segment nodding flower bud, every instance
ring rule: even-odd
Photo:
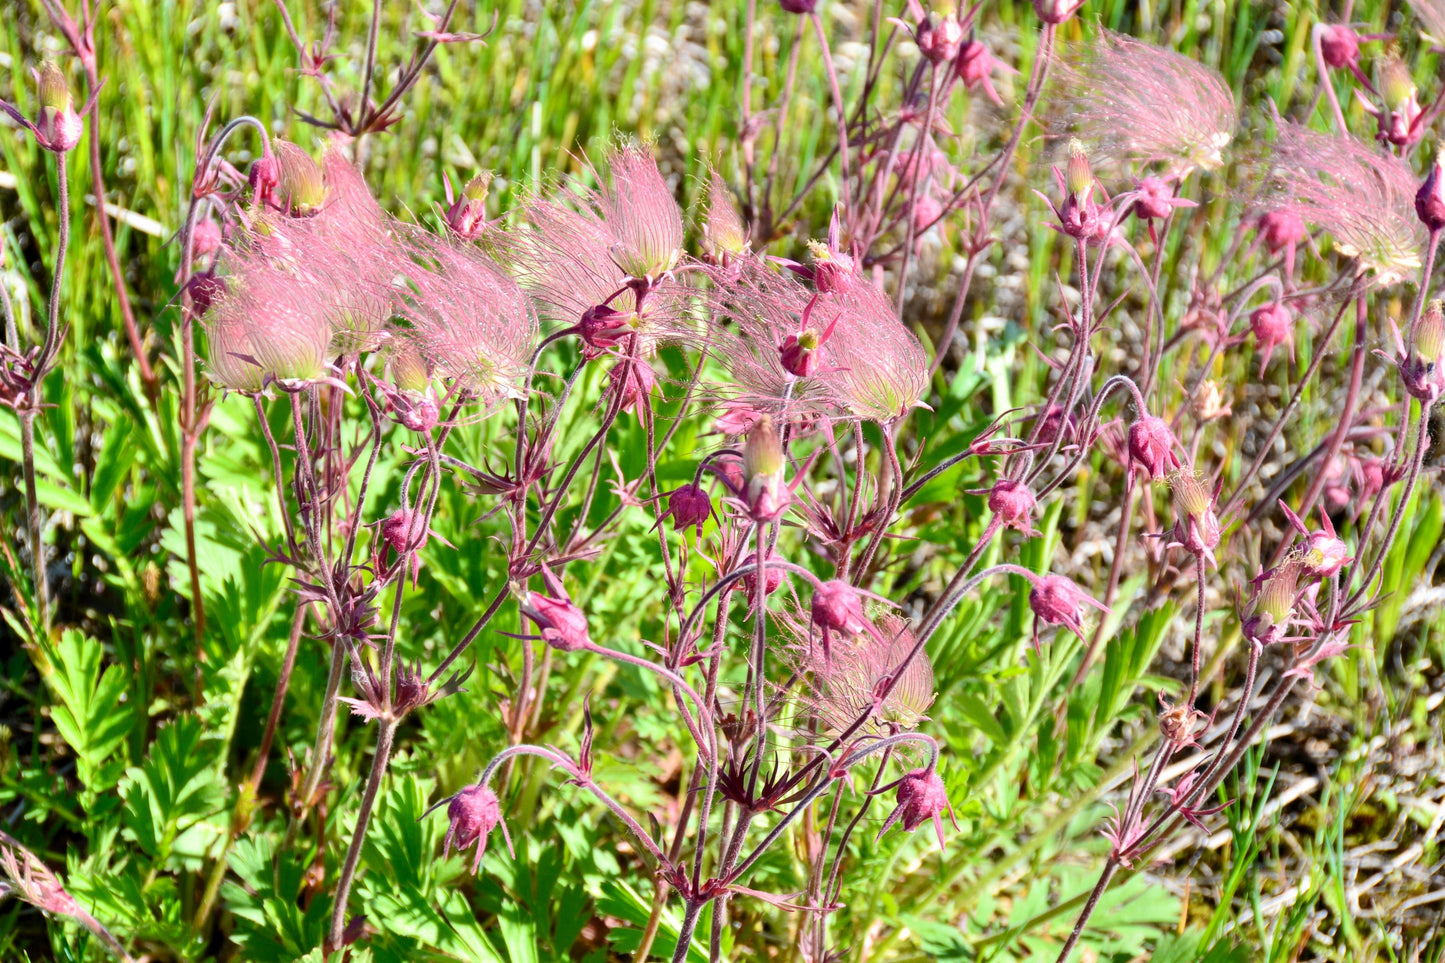
[[[422,515],[406,508],[400,508],[382,522],[380,529],[381,538],[388,547],[399,556],[406,555],[418,551],[426,545],[429,533],[422,523],[424,519]]]
[[[1274,349],[1281,344],[1288,344],[1293,358],[1293,340],[1294,320],[1291,311],[1283,302],[1276,301],[1256,309],[1250,316],[1250,326],[1256,342],[1256,350],[1261,352],[1260,375],[1262,376]]]
[[[854,636],[866,630],[868,625],[864,613],[861,599],[856,589],[845,581],[834,579],[822,583],[815,591],[811,605],[811,615],[814,622],[827,630],[835,631]]]
[[[1230,407],[1224,403],[1219,385],[1213,379],[1205,379],[1200,384],[1191,402],[1191,408],[1196,418],[1202,421],[1209,421],[1230,413]]]
[[[1289,622],[1292,617],[1298,593],[1298,578],[1301,567],[1296,561],[1288,561],[1282,565],[1263,573],[1254,580],[1255,592],[1242,626],[1245,637],[1256,644],[1267,645],[1284,641]]]
[[[1129,427],[1127,435],[1129,461],[1128,470],[1134,472],[1137,466],[1152,480],[1161,480],[1167,477],[1170,471],[1178,468],[1180,463],[1174,452],[1175,439],[1167,424],[1163,419],[1146,413]]]
[[[318,212],[325,203],[327,194],[324,177],[321,167],[304,149],[293,143],[285,141],[275,141],[274,146],[277,163],[278,181],[276,191],[276,201],[283,211],[297,217],[309,216]]]
[[[648,363],[625,358],[613,366],[608,373],[610,392],[621,392],[620,411],[633,411],[643,404],[656,388],[657,380],[655,373]]]
[[[1031,514],[1036,502],[1034,495],[1021,483],[1007,478],[999,480],[988,492],[988,506],[1005,526],[1013,528],[1026,535],[1036,534],[1031,527]]]
[[[856,275],[856,263],[850,255],[835,249],[830,245],[810,240],[808,246],[813,259],[813,278],[816,289],[823,294],[847,291],[852,286]]]
[[[1388,56],[1382,65],[1380,86],[1385,109],[1376,111],[1378,128],[1377,139],[1398,146],[1409,146],[1419,140],[1423,132],[1423,111],[1417,100],[1417,89],[1408,66],[1396,56]]]
[[[578,333],[586,345],[584,353],[589,358],[595,357],[605,350],[623,343],[631,331],[635,329],[637,317],[635,313],[619,311],[605,305],[595,305],[584,311],[577,327]]]
[[[1064,625],[1078,634],[1082,634],[1081,624],[1085,594],[1076,584],[1065,576],[1047,574],[1036,581],[1029,592],[1028,603],[1035,616],[1047,624]]]
[[[460,852],[475,844],[476,849],[471,872],[476,874],[480,867],[490,832],[500,826],[510,854],[512,845],[502,816],[500,802],[494,791],[488,787],[472,785],[465,788],[452,797],[447,807],[449,826],[444,842],[444,857],[449,854],[453,846]]]
[[[770,552],[766,558],[765,563],[764,594],[770,595],[777,591],[783,580],[784,570],[777,564],[780,560],[776,553]],[[757,574],[754,570],[743,576],[741,582],[750,608],[756,604],[758,579]]]
[[[1034,0],[1034,8],[1037,16],[1046,24],[1059,25],[1070,19],[1083,5],[1086,0]]]
[[[484,232],[486,224],[486,201],[492,176],[491,171],[485,171],[471,178],[465,186],[461,194],[448,208],[445,214],[445,220],[448,227],[457,237],[467,240],[475,239]]]
[[[1353,559],[1345,542],[1336,536],[1333,531],[1317,531],[1309,532],[1305,545],[1305,549],[1302,559],[1306,574],[1316,577],[1332,577]]]
[[[790,494],[782,478],[785,461],[780,439],[769,416],[761,414],[749,431],[743,449],[743,499],[750,515],[756,521],[772,521],[782,514],[790,499]]]
[[[671,517],[673,521],[675,530],[680,531],[695,526],[697,536],[700,537],[705,523],[712,513],[712,506],[708,493],[699,486],[689,483],[674,490],[668,497],[668,508],[659,519],[659,525],[664,518]]]
[[[952,60],[956,57],[964,38],[964,27],[953,12],[942,12],[936,19],[927,14],[916,30],[915,39],[920,52],[930,62],[936,65]]]
[[[1360,37],[1348,24],[1335,24],[1320,28],[1320,46],[1322,56],[1327,66],[1337,69],[1346,68],[1356,65],[1360,54]]]
[[[84,127],[82,118],[75,108],[65,76],[58,66],[51,62],[45,62],[36,73],[39,109],[32,130],[41,148],[57,153],[64,153],[74,148],[81,139]]]
[[[1435,232],[1445,228],[1445,141],[1437,149],[1436,157],[1429,170],[1415,197],[1415,207],[1418,217],[1429,231]]]
[[[967,90],[972,91],[981,86],[990,100],[1001,106],[1002,101],[993,85],[991,76],[995,68],[1001,66],[986,44],[976,39],[969,39],[961,44],[955,62],[955,70],[959,79]]]
[[[944,848],[942,814],[948,812],[957,827],[949,802],[945,785],[936,770],[930,768],[911,771],[899,780],[896,790],[896,807],[888,817],[879,832],[879,838],[896,823],[901,823],[905,831],[912,832],[929,819],[933,821],[939,840],[940,848]]]
[[[1213,552],[1221,538],[1220,527],[1214,511],[1214,497],[1203,477],[1192,471],[1178,470],[1170,475],[1170,488],[1176,516],[1176,523],[1173,534],[1174,542],[1196,557],[1206,559],[1213,563]]]
[[[192,263],[196,263],[215,251],[221,246],[223,239],[223,233],[220,224],[212,218],[206,217],[195,223],[191,230],[190,244]]]
[[[537,625],[545,642],[558,651],[570,652],[585,648],[591,644],[586,615],[571,602],[560,579],[548,569],[543,568],[541,575],[551,596],[529,591],[524,595],[521,605],[523,613]]]

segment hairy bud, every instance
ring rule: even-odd
[[[500,826],[510,854],[512,846],[502,815],[500,802],[494,791],[488,787],[472,785],[465,788],[452,797],[447,807],[449,826],[444,842],[444,856],[450,853],[453,845],[460,853],[475,844],[476,849],[471,871],[475,874],[479,870],[490,832]]]
[[[879,833],[879,838],[896,823],[901,823],[905,831],[912,832],[928,820],[933,820],[941,848],[944,847],[942,816],[946,811],[953,818],[944,783],[936,771],[930,768],[911,771],[899,780],[896,791],[896,807],[886,820]]]

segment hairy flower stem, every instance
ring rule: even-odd
[[[397,720],[383,717],[379,722],[376,746],[369,777],[361,802],[353,835],[337,882],[327,944],[332,951],[340,947],[346,923],[347,902],[360,854],[368,821],[389,762]]]
[[[1066,963],[1082,934],[1083,930],[1112,878],[1120,865],[1116,857],[1111,856],[1107,862],[1086,903],[1069,937],[1057,958],[1057,963]]]
[[[36,412],[33,404],[29,409],[21,413],[19,418],[21,438],[23,476],[25,488],[27,529],[29,534],[34,592],[38,615],[38,634],[41,639],[48,638],[50,622],[50,601],[43,540],[43,524],[36,486],[34,460],[34,420]]]
[[[1419,416],[1415,442],[1415,450],[1410,462],[1410,468],[1387,530],[1374,555],[1366,575],[1344,604],[1345,613],[1354,613],[1356,604],[1361,601],[1382,569],[1386,556],[1396,537],[1420,474],[1428,442],[1429,410],[1422,410]]]

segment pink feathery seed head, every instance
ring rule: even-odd
[[[713,170],[709,178],[705,222],[703,227],[705,251],[713,263],[726,264],[731,260],[748,255],[750,248],[750,240],[748,232],[738,211],[731,192],[719,173]]]
[[[469,179],[459,196],[453,201],[450,196],[450,184],[446,185],[449,202],[444,218],[447,228],[460,240],[475,240],[486,231],[486,202],[492,175],[490,171],[485,171]]]
[[[928,386],[928,361],[926,352],[911,331],[899,320],[890,300],[871,283],[865,281],[834,297],[824,299],[818,309],[822,318],[829,318],[828,337],[821,339],[820,377],[842,413],[881,423],[893,422],[918,405]]]
[[[1360,36],[1347,24],[1334,24],[1320,27],[1320,43],[1321,53],[1327,66],[1336,69],[1348,68],[1358,64],[1360,53]]]
[[[1361,267],[1374,273],[1378,283],[1389,285],[1411,277],[1418,271],[1425,235],[1412,203],[1418,187],[1413,170],[1403,161],[1344,135],[1327,135],[1287,122],[1281,124],[1273,160],[1273,173],[1281,201],[1305,221],[1316,224],[1331,235],[1340,254],[1357,259]]]
[[[1267,645],[1284,641],[1299,596],[1298,579],[1303,568],[1297,560],[1289,560],[1281,565],[1259,575],[1253,580],[1254,594],[1242,623],[1243,635],[1252,642]]]
[[[526,208],[531,230],[511,237],[508,261],[517,273],[519,283],[533,295],[544,319],[571,325],[590,308],[608,302],[624,286],[625,274],[612,260],[613,238],[596,214],[579,212],[554,201],[538,201]]]
[[[408,336],[438,373],[455,379],[489,407],[503,399],[519,397],[537,341],[538,324],[527,296],[501,269],[470,246],[424,235],[415,235],[405,250],[407,256],[399,272],[404,275],[398,311],[412,324]]]
[[[1415,196],[1415,208],[1417,215],[1428,231],[1437,232],[1445,228],[1445,142],[1442,142],[1424,180]]]
[[[548,569],[544,568],[541,573],[549,595],[533,592],[525,593],[522,604],[522,612],[537,625],[545,642],[554,649],[565,652],[576,651],[590,645],[590,640],[586,615],[572,603],[559,578]]]
[[[1152,175],[1140,180],[1136,188],[1137,195],[1133,210],[1135,216],[1143,220],[1161,220],[1168,217],[1175,209],[1193,207],[1197,206],[1196,202],[1175,196],[1172,185],[1164,179]]]
[[[274,140],[273,145],[277,166],[276,202],[280,210],[293,216],[304,217],[318,212],[326,202],[327,196],[325,179],[321,166],[301,147],[288,141]]]
[[[995,71],[1016,72],[996,58],[988,46],[980,40],[970,38],[962,43],[955,61],[955,70],[965,89],[971,92],[982,87],[987,97],[999,107],[1004,104],[992,82],[992,76]]]
[[[1220,526],[1214,510],[1214,496],[1203,476],[1191,470],[1179,469],[1169,475],[1170,488],[1176,521],[1172,537],[1174,542],[1191,554],[1213,562],[1213,550],[1218,546],[1221,536]]]
[[[648,362],[624,358],[612,366],[608,372],[608,393],[620,393],[622,398],[620,410],[624,412],[636,411],[647,404],[647,400],[655,391],[657,384],[656,374]]]
[[[1089,605],[1104,611],[1108,610],[1081,589],[1071,580],[1064,576],[1050,574],[1041,577],[1034,581],[1028,596],[1030,609],[1039,620],[1050,625],[1063,625],[1081,637],[1083,633],[1082,622],[1084,605]],[[1034,642],[1037,648],[1037,635]]]
[[[1081,139],[1091,144],[1100,155],[1115,160],[1166,164],[1169,174],[1182,177],[1196,167],[1213,170],[1223,164],[1223,152],[1232,139],[1238,117],[1232,91],[1217,72],[1190,57],[1105,30],[1101,40],[1079,49],[1073,63],[1063,69],[1067,116]]]
[[[474,785],[465,788],[453,796],[447,807],[449,826],[444,842],[444,858],[454,846],[460,853],[475,844],[476,850],[471,871],[474,875],[479,870],[490,832],[500,825],[510,855],[515,856],[503,818],[499,799],[490,787]]]
[[[1289,308],[1281,301],[1275,301],[1258,308],[1250,314],[1250,326],[1256,342],[1256,350],[1261,354],[1260,369],[1261,377],[1275,348],[1281,344],[1288,344],[1291,359],[1293,359],[1293,343],[1294,321],[1293,315]]]
[[[905,831],[912,832],[929,820],[934,823],[941,850],[945,846],[942,815],[948,813],[957,830],[957,823],[950,806],[945,785],[935,769],[930,768],[911,771],[899,780],[896,790],[896,806],[880,830],[879,837],[896,823],[901,823]]]
[[[254,391],[267,379],[295,386],[324,378],[327,365],[327,352],[332,333],[324,309],[309,286],[280,271],[249,264],[245,272],[228,279],[226,289],[207,315],[205,326],[212,345],[208,359],[214,376],[220,383],[235,390]]]
[[[1152,480],[1161,480],[1167,477],[1170,471],[1178,468],[1180,463],[1174,451],[1177,442],[1167,423],[1161,418],[1146,413],[1129,426],[1127,437],[1129,471],[1141,470]]]
[[[704,524],[712,514],[711,499],[705,490],[699,486],[690,483],[679,487],[669,494],[667,510],[659,518],[659,525],[664,518],[671,517],[675,530],[682,531],[689,527],[695,527],[697,537],[701,537]]]
[[[991,511],[997,515],[1004,525],[1027,535],[1036,534],[1031,527],[1031,515],[1036,503],[1035,495],[1022,483],[1005,477],[996,482],[988,492],[988,505]]]
[[[649,149],[628,145],[609,155],[608,164],[610,177],[608,189],[597,195],[598,207],[615,240],[613,259],[626,275],[638,280],[655,281],[674,267],[683,251],[683,229],[681,212]]]
[[[872,733],[914,728],[923,720],[936,695],[932,665],[924,651],[913,654],[917,638],[902,618],[887,612],[864,626],[864,631],[851,636],[839,629],[845,644],[822,648],[809,644],[801,648],[799,670],[809,672],[811,703],[826,731],[834,734],[850,728],[862,714],[869,716],[863,728]],[[884,687],[891,686],[886,696],[882,695]]]

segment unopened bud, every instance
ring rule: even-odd
[[[75,109],[64,73],[53,62],[45,62],[37,72],[37,97],[39,108],[33,129],[37,142],[42,148],[57,153],[64,153],[74,148],[79,142],[83,133],[83,121]]]
[[[274,146],[278,167],[277,198],[288,213],[300,217],[316,213],[325,204],[326,190],[322,169],[308,153],[296,144],[285,141],[275,141]]]
[[[1087,200],[1094,182],[1087,154],[1083,145],[1078,139],[1071,139],[1068,144],[1068,157],[1066,171],[1066,183],[1069,193],[1077,198],[1082,202]]]
[[[1445,141],[1437,149],[1436,157],[1429,170],[1415,197],[1415,208],[1418,216],[1428,230],[1434,232],[1445,228]]]

